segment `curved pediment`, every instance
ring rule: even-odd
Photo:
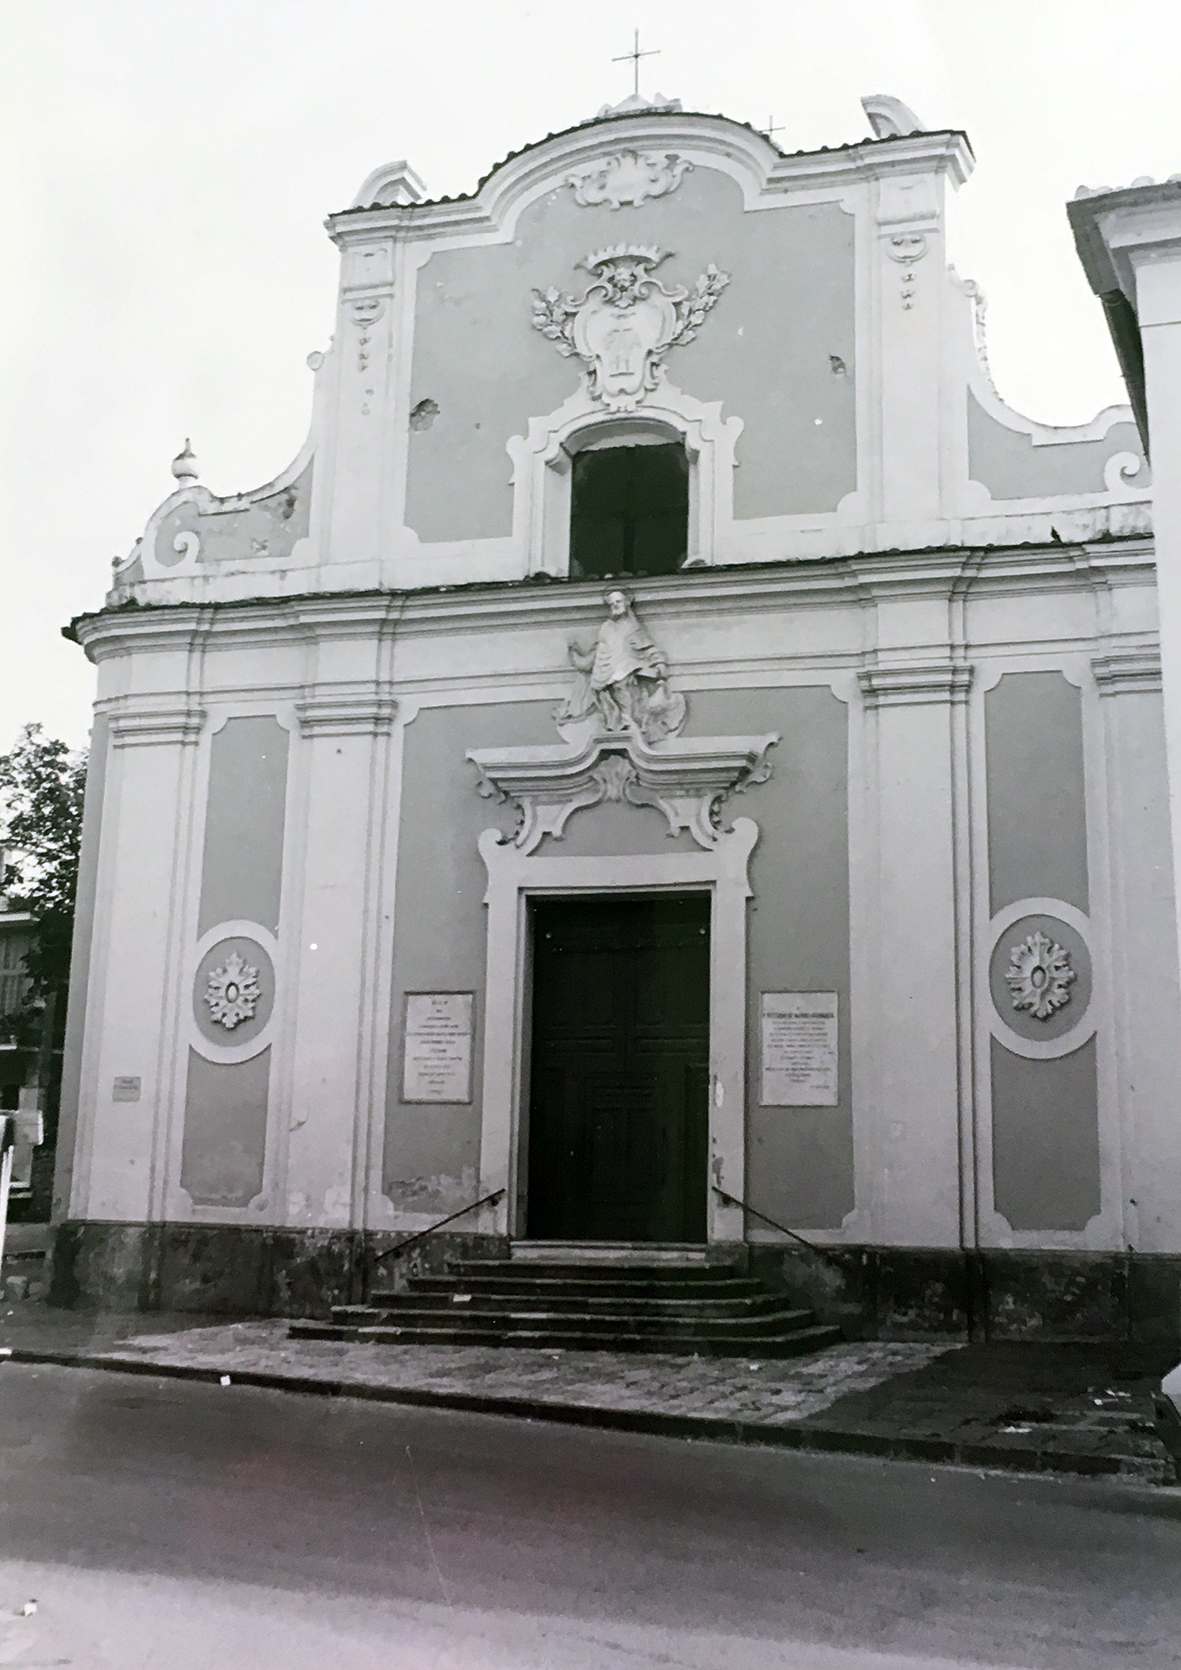
[[[673,191],[690,168],[718,169],[740,183],[746,205],[751,207],[767,190],[809,179],[830,179],[866,158],[877,168],[889,166],[888,152],[918,149],[947,153],[958,182],[971,170],[971,154],[962,135],[946,131],[861,140],[842,147],[785,154],[761,132],[726,116],[682,111],[667,105],[613,112],[548,136],[507,155],[480,180],[472,193],[415,202],[401,182],[413,172],[401,161],[373,171],[349,208],[329,217],[329,229],[338,241],[387,222],[435,231],[451,226],[472,229],[511,226],[518,212],[537,197],[553,191],[586,206],[625,211]]]

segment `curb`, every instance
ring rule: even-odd
[[[804,1451],[838,1453],[1031,1473],[1049,1473],[1108,1478],[1124,1473],[1124,1457],[998,1446],[936,1438],[892,1436],[862,1430],[801,1423],[775,1426],[709,1417],[563,1403],[529,1398],[387,1386],[316,1376],[248,1369],[228,1371],[229,1383],[257,1388],[414,1407],[550,1421],[554,1423],[677,1438]],[[220,1385],[227,1372],[222,1369],[74,1352],[56,1352],[16,1347],[0,1349],[0,1361],[82,1368]]]

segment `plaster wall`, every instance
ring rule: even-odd
[[[753,896],[749,909],[747,988],[747,1198],[752,1206],[791,1228],[837,1230],[854,1205],[851,1039],[858,1018],[852,1015],[850,997],[848,773],[847,706],[826,685],[695,693],[686,734],[706,735],[780,733],[769,780],[728,803],[726,822],[739,814],[755,818],[761,834],[748,866]],[[760,1106],[760,1008],[762,991],[836,991],[838,999],[840,1105],[821,1108],[777,1108]]]
[[[102,1219],[144,1221],[160,1212],[162,1141],[175,1108],[170,1055],[177,1028],[184,940],[183,909],[192,874],[193,750],[174,735],[121,733],[116,720],[116,742],[106,788],[95,919],[96,937],[102,948],[101,971],[91,993],[91,1021],[84,1032],[79,1102],[83,1110],[77,1135],[71,1211]],[[120,1099],[119,1081],[132,1081],[135,1099]]]
[[[1081,694],[1059,671],[1007,673],[985,696],[991,908],[994,914],[1019,899],[1039,896],[1059,898],[1085,912],[1088,908],[1087,840]]]
[[[1071,909],[1087,917],[1090,910],[1086,774],[1082,691],[1058,671],[1008,672],[984,694],[989,876],[993,918],[1024,900],[1063,901],[1065,916],[1051,906],[1023,913],[998,937],[990,969],[990,988],[984,996],[1008,1030],[1027,1042],[1028,1054],[994,1036],[990,1040],[993,1208],[1014,1232],[1084,1232],[1103,1207],[1097,1043],[1093,1035],[1065,1054],[1039,1059],[1035,1054],[1095,1016],[1091,948],[1070,922]],[[1064,1007],[1044,1021],[1016,1010],[1004,978],[1015,949],[1036,931],[1066,948],[1075,977]],[[1104,1026],[1103,1049],[1109,1050],[1109,1026]]]
[[[1147,1253],[1181,1252],[1181,1125],[1176,1112],[1177,1039],[1181,1037],[1181,993],[1178,980],[1173,873],[1162,700],[1159,689],[1138,687],[1134,680],[1102,701],[1111,823],[1111,869],[1115,1056],[1123,1151],[1122,1226],[1128,1244]]]
[[[992,1043],[994,1205],[1016,1231],[1083,1231],[1101,1207],[1096,1045],[1094,1037],[1074,1052],[1055,1061],[1029,1060],[1008,1051],[994,1036]]]
[[[256,921],[276,934],[279,926],[289,735],[272,716],[230,717],[212,736],[197,936],[222,922],[239,919]]]
[[[64,1217],[69,1210],[77,1139],[83,1044],[91,995],[91,973],[95,956],[94,935],[100,838],[110,749],[109,720],[101,714],[95,716],[90,738],[75,906],[75,923],[71,955],[67,1017],[64,1039],[52,1213],[54,1220]]]
[[[1110,958],[1151,956],[1171,895],[1164,854],[1158,696],[1126,679],[1112,699],[1099,698],[1087,668],[1119,656],[1098,630],[1102,617],[1142,625],[1151,588],[1129,573],[1114,602],[1054,552],[1034,589],[991,576],[959,615],[947,600],[961,569],[863,572],[859,591],[836,564],[770,592],[759,574],[643,583],[639,608],[690,698],[689,736],[780,732],[770,778],[726,809],[759,822],[748,923],[746,1195],[786,1225],[831,1241],[940,1248],[973,1243],[972,1190],[986,1196],[982,1236],[1021,1246],[1117,1246],[1121,1222],[1152,1251],[1177,1247],[1167,1036],[1176,1019],[1175,975],[1158,961],[1113,1009]],[[510,831],[513,812],[479,796],[467,749],[556,741],[552,710],[568,687],[567,637],[590,638],[602,612],[597,587],[565,587],[296,608],[265,633],[246,610],[222,616],[183,676],[210,693],[197,749],[175,697],[164,741],[151,732],[150,657],[104,673],[108,710],[154,740],[113,750],[96,884],[98,961],[90,995],[94,1060],[81,1074],[83,1172],[103,1185],[104,1216],[286,1224],[297,1230],[414,1228],[473,1199],[480,1176],[487,878],[476,841],[491,823]],[[178,1017],[193,1013],[193,973],[175,947],[152,1017],[118,985],[121,921],[140,936],[141,882],[187,839],[192,856],[174,860],[173,922],[204,923],[231,909],[275,921],[276,854],[283,849],[282,940],[265,1117],[253,1078],[236,1063],[191,1079]],[[1041,889],[1094,919],[1096,1045],[1089,1056],[1008,1065],[983,1038],[986,1081],[975,1113],[963,1033],[971,1028],[970,966],[1002,912]],[[761,1109],[757,1102],[758,993],[762,990],[837,990],[841,1007],[841,1105],[835,1109]],[[400,1102],[404,993],[458,989],[477,997],[472,1103],[428,1107]],[[559,858],[691,854],[650,811],[609,804],[572,818]],[[144,1105],[104,1104],[117,1073],[132,1072],[123,1032],[151,1031],[159,1078],[144,1073]],[[974,656],[972,708],[961,700],[944,654]],[[230,1129],[238,1146],[235,1177],[217,1173],[217,1153]],[[152,756],[151,815],[128,797]],[[147,1153],[156,1182],[138,1196],[125,1180]],[[1051,834],[1029,817],[1029,783],[1036,782]],[[974,1156],[970,1122],[979,1116],[992,1134]],[[978,843],[977,883],[964,878],[969,836]],[[271,1039],[240,1034],[255,1066]],[[972,927],[965,900],[979,883],[983,914]],[[1096,1142],[1104,1215],[1094,1219]],[[1075,1083],[1084,1060],[1095,1063],[1090,1092]],[[384,670],[386,684],[338,676]],[[206,910],[206,885],[230,890]],[[285,788],[277,762],[289,735]],[[291,834],[272,813],[282,797]]]
[[[532,327],[532,292],[579,297],[593,276],[579,266],[593,251],[638,244],[669,251],[656,273],[671,289],[691,285],[714,263],[731,280],[690,341],[667,351],[665,377],[640,400],[638,420],[688,436],[695,451],[691,546],[703,564],[739,564],[962,544],[982,548],[1049,540],[1121,538],[1150,531],[1149,483],[1130,418],[1114,407],[1089,424],[1057,430],[1010,411],[991,386],[983,359],[979,291],[945,267],[944,194],[972,171],[971,151],[960,133],[918,134],[787,157],[745,127],[719,118],[649,111],[580,126],[522,149],[492,171],[471,199],[356,204],[328,222],[343,255],[335,337],[329,350],[309,356],[316,376],[309,441],[287,471],[253,492],[221,498],[187,482],[151,517],[142,545],[118,568],[113,598],[153,602],[458,584],[564,573],[568,447],[612,415],[584,386],[585,365]],[[677,164],[656,189],[610,208],[578,183],[635,161]]]
[[[580,368],[530,325],[531,290],[582,291],[589,251],[627,241],[670,249],[661,280],[690,285],[713,261],[732,278],[691,344],[668,353],[668,409],[713,459],[703,560],[725,566],[639,585],[641,613],[691,700],[690,734],[780,731],[771,779],[726,811],[758,820],[746,941],[747,1116],[726,1157],[754,1205],[873,1266],[877,1308],[909,1259],[960,1313],[953,1288],[981,1245],[1014,1334],[1046,1309],[1028,1259],[1097,1259],[1043,1285],[1107,1325],[1126,1248],[1164,1259],[1181,1252],[1181,1144],[1175,1113],[1179,1002],[1147,479],[1132,424],[1114,409],[1075,431],[1050,430],[1005,409],[979,360],[978,295],[944,270],[942,189],[971,167],[962,135],[922,135],[789,159],[733,123],[650,112],[557,136],[505,163],[473,199],[333,217],[344,258],[336,344],[316,364],[312,437],[291,470],[255,492],[221,500],[190,484],[168,498],[116,578],[109,611],[78,626],[101,669],[66,1070],[57,1210],[107,1234],[115,1286],[218,1302],[305,1285],[320,1258],[325,1290],[343,1291],[356,1236],[394,1233],[467,1203],[487,1169],[481,1134],[484,1035],[490,1000],[480,832],[513,816],[476,793],[468,748],[554,741],[552,708],[569,687],[568,637],[592,638],[602,614],[598,588],[565,585],[549,487],[595,409]],[[1152,421],[1166,686],[1177,652],[1177,379],[1181,282],[1174,248],[1136,274]],[[836,989],[842,1009],[840,1107],[766,1110],[757,1105],[758,996],[762,989]],[[400,1102],[403,998],[417,989],[473,991],[476,1026],[472,1103],[427,1107]],[[580,861],[579,875],[625,877],[628,855],[679,874],[702,861],[651,812],[604,804],[541,853]],[[207,959],[254,934],[272,1008],[222,1049],[195,999]],[[1047,1024],[1013,1013],[1003,977],[1012,939],[1039,924],[1070,950],[1078,976],[1070,1005]],[[666,194],[617,209],[575,203],[570,170],[668,142],[694,162]],[[549,584],[467,587],[531,575]],[[1171,756],[1181,707],[1166,705]]]
[[[866,1064],[862,1205],[875,1242],[930,1247],[958,1246],[963,1233],[964,1156],[960,1132],[964,1091],[961,1052],[963,1017],[962,969],[963,713],[948,673],[939,668],[935,692],[924,691],[922,678],[899,677],[899,686],[869,708],[864,725],[869,794],[860,801],[868,997],[871,1004]]]
[[[241,503],[232,499],[217,503],[207,494],[181,502],[160,521],[154,536],[155,561],[167,570],[187,560],[210,565],[221,561],[260,558],[273,562],[290,559],[297,544],[309,534],[313,468],[309,463],[297,478],[281,491]]]
[[[580,295],[592,277],[578,266],[590,252],[626,240],[676,252],[655,274],[667,285],[691,285],[712,261],[731,275],[731,282],[691,345],[670,354],[669,377],[700,401],[718,401],[744,421],[734,489],[736,519],[834,510],[856,486],[854,268],[854,218],[837,202],[746,212],[738,182],[704,165],[686,176],[672,195],[628,210],[625,224],[610,207],[579,207],[567,187],[558,187],[531,203],[518,218],[512,243],[440,249],[418,270],[410,407],[431,399],[440,409],[429,425],[410,428],[406,521],[425,542],[504,537],[513,531],[507,440],[527,431],[530,418],[555,410],[578,386],[581,362],[566,358],[530,324],[530,291],[553,286]]]
[[[1036,445],[1033,434],[1009,428],[983,409],[970,388],[967,393],[968,461],[970,478],[985,485],[995,500],[1011,500],[1104,493],[1106,464],[1116,452],[1126,452],[1143,461],[1143,450],[1134,422],[1115,423],[1101,439]],[[1142,486],[1141,474],[1146,475],[1143,464],[1136,474],[1137,486]]]
[[[382,1189],[398,1210],[442,1215],[476,1198],[480,1159],[483,1018],[485,1005],[486,911],[483,901],[488,876],[476,845],[481,831],[492,826],[512,832],[514,812],[478,795],[476,771],[465,755],[471,747],[537,744],[554,740],[551,704],[538,702],[423,707],[405,730],[388,1085],[386,1094]],[[406,1103],[401,1100],[405,996],[408,991],[467,991],[475,993],[472,1101],[463,1105]]]
[[[260,1193],[263,1185],[271,1054],[270,1045],[245,1062],[231,1065],[209,1061],[190,1046],[188,1053],[185,1126],[179,1183],[196,1206],[244,1208]]]
[[[764,833],[750,865],[756,896],[750,927],[749,1024],[757,1039],[760,990],[837,989],[842,1007],[842,1105],[835,1109],[759,1109],[755,1063],[748,1074],[752,1203],[795,1224],[837,1228],[852,1202],[845,708],[826,687],[694,693],[689,735],[715,735],[783,731],[772,778],[730,811],[758,818]],[[538,703],[423,709],[406,731],[391,1063],[400,1063],[406,990],[473,990],[476,994],[477,1032],[475,1059],[479,1064],[485,954],[484,870],[474,843],[480,830],[498,821],[495,807],[477,796],[467,747],[553,741],[550,706]],[[406,1210],[447,1211],[472,1198],[479,1154],[479,1070],[470,1107],[400,1104],[398,1082],[391,1082],[384,1177],[386,1193]],[[575,815],[555,852],[563,858],[694,851],[686,836],[670,841],[663,820],[643,809],[610,805]],[[420,828],[417,810],[428,798],[436,816]]]
[[[195,937],[206,946],[192,973],[191,1006],[196,1031],[188,1048],[179,1184],[194,1208],[245,1208],[263,1194],[272,1054],[264,1035],[276,1001],[274,960],[256,935],[259,927],[270,937],[279,931],[284,861],[289,735],[272,714],[227,717],[212,730],[205,790],[203,855]],[[234,954],[255,971],[260,992],[252,1015],[228,1029],[214,1018],[207,1004],[210,977]],[[227,1049],[238,1058],[224,1060]]]

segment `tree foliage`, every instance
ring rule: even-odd
[[[25,724],[12,751],[0,756],[0,842],[9,854],[4,886],[14,905],[31,911],[36,927],[36,942],[24,961],[32,982],[29,999],[38,1002],[63,989],[68,979],[77,880],[87,757],[85,752],[71,752],[63,741],[45,736],[41,724]]]

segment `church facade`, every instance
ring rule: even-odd
[[[220,499],[199,484],[190,451],[101,608],[70,627],[99,674],[55,1206],[58,1300],[298,1313],[354,1293],[366,1256],[449,1218],[425,1249],[701,1249],[783,1272],[862,1328],[1076,1338],[1173,1326],[1181,1252],[1181,1135],[1174,1094],[1181,1034],[1148,465],[1132,410],[1112,407],[1081,428],[1047,428],[1004,405],[986,369],[980,295],[945,262],[944,198],[974,166],[963,134],[925,131],[894,100],[865,101],[874,135],[840,148],[788,156],[743,124],[635,99],[501,162],[470,197],[430,202],[406,163],[377,170],[328,228],[342,256],[335,336],[308,360],[315,381],[309,440],[291,467],[260,490]]]

